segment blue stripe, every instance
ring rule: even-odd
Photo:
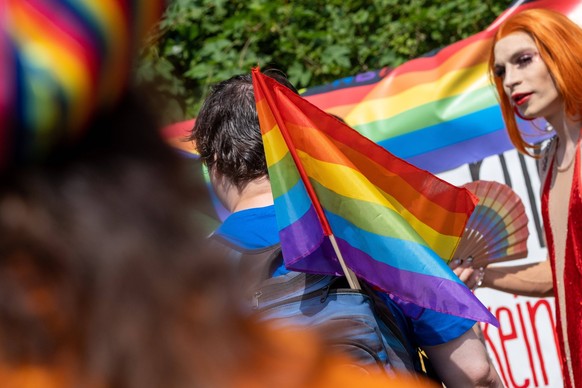
[[[282,230],[298,220],[308,211],[312,204],[302,181],[300,180],[287,192],[274,200],[279,230]]]
[[[427,247],[413,242],[390,237],[382,236],[362,230],[340,216],[325,210],[325,213],[331,226],[333,233],[336,237],[347,241],[350,245],[372,257],[377,261],[396,268],[407,271],[416,273],[425,274],[450,280],[450,270],[444,261],[434,251]],[[455,276],[455,281],[462,282]]]
[[[454,144],[491,133],[497,131],[504,126],[500,109],[498,105],[493,106],[462,117],[418,130],[413,132],[398,136],[379,142],[378,144],[400,158],[409,158]]]
[[[80,27],[82,33],[86,36],[93,46],[92,48],[97,51],[96,58],[101,61],[105,60],[104,56],[108,47],[107,38],[108,35],[104,29],[108,26],[105,24],[100,22],[94,11],[87,7],[87,5],[77,0],[60,0],[56,3],[59,3],[60,9],[59,11],[62,15],[65,11],[68,14],[69,20],[74,21],[75,24]]]

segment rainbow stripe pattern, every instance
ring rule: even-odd
[[[334,235],[347,265],[355,274],[381,289],[405,300],[437,311],[495,324],[496,320],[446,265],[457,245],[469,216],[474,208],[476,199],[468,190],[455,187],[426,172],[394,156],[335,118],[327,114],[254,68],[253,82],[257,107],[274,199],[283,254],[287,268],[299,271],[341,275],[341,268],[326,236]]]
[[[582,24],[582,13],[576,11],[582,6],[582,0],[518,0],[484,31],[446,47],[409,61],[394,69],[385,68],[344,78],[325,85],[309,88],[302,93],[303,97],[326,112],[341,116],[351,127],[396,155],[419,167],[434,173],[440,173],[514,148],[507,135],[495,94],[487,75],[486,64],[492,37],[498,25],[510,15],[528,8],[548,8],[566,14],[573,20]],[[185,133],[178,133],[173,125],[171,130],[165,131],[165,136],[171,144],[191,156],[198,157],[193,143],[180,144]],[[542,140],[550,135],[537,130],[530,122],[520,121],[520,126],[530,137],[530,141]],[[535,123],[540,128],[545,123]]]
[[[419,167],[435,173],[446,171],[466,163],[476,162],[488,156],[498,154],[513,148],[507,135],[494,90],[487,75],[487,63],[492,37],[498,25],[509,16],[526,8],[549,8],[568,15],[576,21],[582,22],[580,13],[575,12],[582,4],[581,0],[540,0],[536,1],[518,1],[501,15],[488,29],[430,54],[407,62],[392,70],[387,68],[342,79],[327,85],[307,89],[302,95],[308,100],[325,111],[342,117],[351,127],[396,155]],[[541,139],[543,135],[525,122],[521,122],[523,130]]]
[[[460,258],[473,256],[475,267],[484,266],[496,262],[511,260],[528,257],[527,240],[529,235],[527,214],[520,198],[509,186],[493,181],[485,181],[479,180],[467,183],[463,187],[468,189],[479,198],[479,202],[467,223],[465,232],[454,256]]]
[[[43,157],[55,144],[77,138],[95,110],[112,105],[126,88],[130,69],[137,48],[147,31],[160,17],[164,4],[164,0],[0,0],[0,73],[2,77],[0,88],[0,168],[11,163]]]

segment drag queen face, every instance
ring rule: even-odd
[[[494,53],[494,75],[502,80],[504,91],[517,113],[526,118],[534,118],[543,117],[550,121],[564,112],[564,105],[563,100],[547,67],[540,55],[537,46],[529,34],[522,32],[515,32],[501,39],[495,44]]]

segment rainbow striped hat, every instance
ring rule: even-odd
[[[161,0],[0,0],[0,169],[18,162],[41,158],[56,144],[78,137],[95,110],[113,104],[126,88],[130,68],[138,45],[149,28],[158,20],[165,3]]]

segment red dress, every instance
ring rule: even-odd
[[[557,314],[557,332],[560,345],[562,369],[565,387],[575,387],[570,378],[566,356],[564,338],[568,339],[571,357],[573,378],[579,387],[582,382],[582,269],[582,203],[580,179],[580,144],[577,145],[572,185],[568,213],[566,245],[564,265],[564,287],[567,291],[565,301],[566,316],[568,320],[567,333],[562,332],[562,314],[557,300],[556,306]],[[553,167],[551,166],[545,182],[542,197],[542,211],[550,261],[552,268],[554,289],[557,299],[556,272],[556,262],[554,242],[549,219],[549,194],[553,171]]]

